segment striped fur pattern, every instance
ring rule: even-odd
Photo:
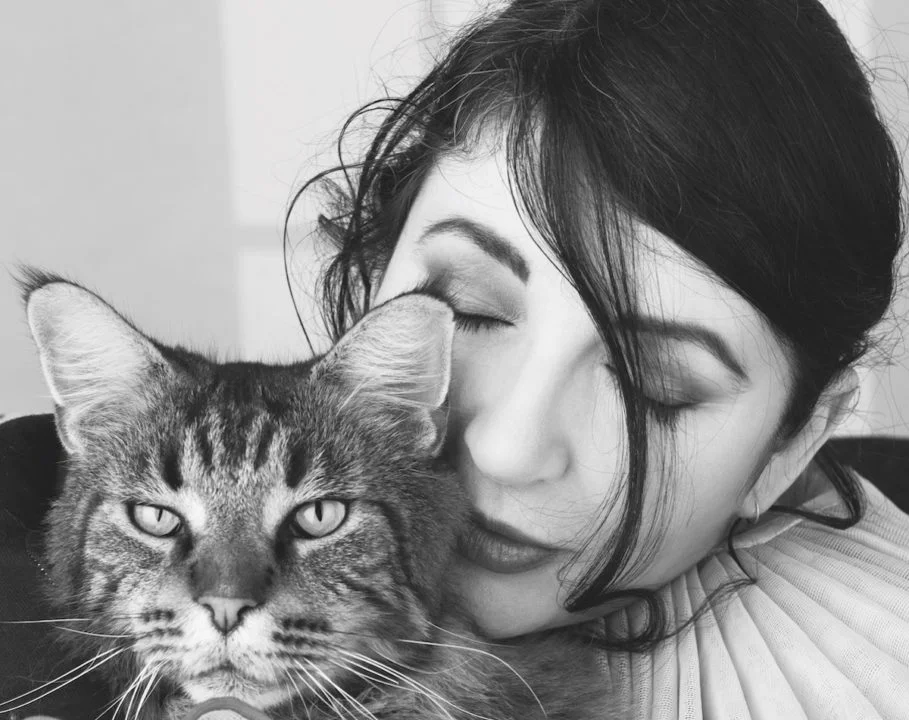
[[[68,453],[65,485],[48,518],[47,551],[51,596],[69,623],[66,637],[112,681],[119,717],[176,720],[193,704],[218,696],[235,696],[277,718],[605,718],[591,654],[583,642],[558,636],[498,647],[485,645],[456,614],[444,592],[446,564],[467,509],[465,494],[439,457],[452,330],[451,311],[438,300],[414,294],[391,302],[370,314],[323,359],[293,366],[220,362],[150,340],[92,293],[58,278],[35,275],[27,289],[27,310]]]

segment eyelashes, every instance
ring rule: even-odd
[[[453,310],[456,329],[466,332],[474,333],[499,329],[514,326],[514,321],[506,317],[478,312],[472,312],[467,309],[468,303],[463,292],[458,290],[449,273],[443,273],[437,276],[425,279],[409,292],[427,294],[445,303]]]
[[[492,330],[504,326],[511,326],[513,323],[491,316],[460,312],[450,303],[454,312],[454,321],[457,329],[467,332],[478,332]]]
[[[696,408],[699,404],[698,400],[666,397],[659,397],[656,391],[649,392],[643,388],[636,391],[636,396],[640,405],[648,416],[653,418],[658,423],[672,429],[676,427],[682,414],[686,411]],[[618,383],[618,374],[614,367],[604,362],[605,369],[615,378],[615,382]],[[646,372],[659,372],[654,368],[644,369],[645,377],[644,384],[647,385]]]
[[[692,408],[696,405],[692,403],[673,405],[664,403],[645,397],[643,399],[644,405],[648,413],[659,423],[671,429],[677,427],[681,414],[685,411]]]

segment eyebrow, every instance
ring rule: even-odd
[[[486,254],[509,269],[525,284],[531,276],[526,260],[511,243],[488,226],[463,217],[453,216],[432,223],[424,231],[417,242],[422,242],[435,235],[448,234],[457,234],[468,240]],[[712,354],[742,382],[749,382],[749,376],[725,340],[717,333],[701,325],[695,323],[666,320],[650,316],[639,316],[634,319],[634,327],[641,332],[647,332],[678,340],[696,343]]]
[[[734,374],[741,382],[749,382],[749,377],[743,366],[736,357],[729,345],[721,336],[712,330],[696,323],[673,321],[667,321],[663,319],[649,316],[639,316],[634,319],[633,325],[638,331],[652,333],[675,339],[694,343],[702,347],[712,354]]]
[[[435,222],[428,226],[421,236],[418,242],[422,242],[435,235],[446,234],[456,234],[466,239],[494,260],[508,268],[522,283],[526,284],[530,276],[529,268],[525,259],[517,249],[509,241],[487,226],[469,219],[461,217],[450,217]]]

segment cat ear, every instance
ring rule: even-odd
[[[434,455],[440,450],[446,431],[447,409],[444,404],[448,393],[451,371],[451,351],[454,332],[454,313],[447,304],[428,295],[413,293],[395,298],[372,310],[351,329],[317,365],[315,372],[332,374],[350,388],[351,398],[376,403],[406,412],[419,422],[422,432],[419,442],[422,449]]]
[[[148,393],[146,383],[153,374],[169,371],[169,365],[155,346],[112,308],[97,296],[77,285],[56,277],[29,272],[23,284],[29,328],[38,350],[45,379],[55,404],[58,432],[67,451],[74,454],[84,451],[88,438],[100,436],[110,429],[113,423],[131,415],[146,404]]]

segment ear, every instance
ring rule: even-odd
[[[76,454],[84,452],[91,437],[101,437],[110,429],[113,422],[131,415],[146,404],[148,396],[147,382],[153,375],[169,372],[169,366],[154,344],[96,295],[75,284],[56,277],[30,273],[23,283],[29,327],[38,350],[45,379],[55,404],[58,432],[67,451]]]
[[[451,372],[451,352],[454,329],[454,316],[450,306],[426,294],[413,293],[395,298],[374,309],[360,320],[314,368],[314,375],[331,376],[350,389],[349,401],[375,403],[406,414],[416,420],[420,429],[418,441],[421,449],[433,455],[440,451],[446,431],[447,409],[444,404],[447,397]]]
[[[760,476],[745,498],[739,510],[739,516],[746,519],[754,518],[756,507],[759,515],[769,509],[805,470],[816,454],[853,410],[858,395],[859,385],[858,376],[854,369],[848,367],[823,392],[810,417],[803,427],[772,454]]]

